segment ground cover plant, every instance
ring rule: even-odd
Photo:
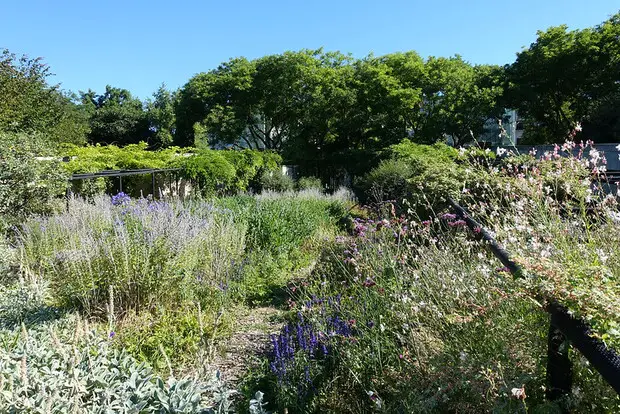
[[[137,360],[114,345],[115,337],[97,330],[97,325],[75,314],[63,315],[46,304],[46,295],[50,293],[44,279],[32,278],[4,287],[0,293],[0,313],[2,320],[0,331],[0,404],[3,412],[61,413],[151,412],[170,413],[222,413],[229,412],[234,391],[227,389],[221,379],[211,373],[203,373],[201,377],[163,378],[155,374],[149,365]]]

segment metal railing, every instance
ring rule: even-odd
[[[593,336],[591,328],[583,321],[572,316],[565,307],[555,301],[539,297],[545,305],[545,311],[550,314],[550,321],[548,341],[547,370],[547,384],[546,397],[550,400],[557,400],[571,393],[572,383],[572,364],[568,355],[569,343],[581,353],[615,391],[620,395],[620,355],[608,347],[599,339]],[[521,267],[513,261],[507,251],[502,248],[486,229],[473,219],[465,209],[449,198],[449,203],[456,213],[478,237],[486,241],[491,251],[516,278],[524,277]]]
[[[126,176],[137,175],[151,174],[152,190],[153,197],[155,197],[156,191],[156,186],[155,175],[159,173],[177,171],[182,170],[179,168],[169,168],[165,169],[145,169],[123,170],[109,170],[92,173],[79,173],[71,175],[68,181],[74,181],[87,179],[106,178],[110,178],[119,177],[119,191],[122,192],[123,190],[122,177]]]

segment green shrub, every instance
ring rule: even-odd
[[[291,191],[294,187],[294,183],[293,179],[288,176],[284,174],[279,170],[273,171],[264,171],[261,176],[260,181],[260,189],[263,191],[271,191],[280,192]]]
[[[381,203],[387,201],[394,201],[401,203],[406,199],[410,198],[411,192],[409,181],[413,176],[413,169],[409,161],[398,159],[389,159],[381,162],[379,166],[369,172],[359,184],[364,190],[366,198],[370,202]]]
[[[298,190],[307,190],[312,189],[323,190],[323,187],[320,178],[316,177],[301,177],[298,181],[296,186]]]
[[[35,157],[48,157],[53,156],[54,152],[43,136],[34,134],[14,133],[0,133],[0,232],[4,232],[8,226],[16,224],[33,214],[47,214],[63,204],[61,198],[67,187],[67,176],[63,173],[57,160],[37,159]]]
[[[230,189],[234,185],[237,174],[235,167],[218,151],[208,150],[202,150],[194,156],[188,157],[179,163],[182,169],[182,175],[196,183],[200,189],[203,195],[211,195],[217,192],[223,193]]]
[[[391,146],[385,151],[388,158],[405,159],[414,161],[423,160],[430,162],[436,162],[442,164],[449,163],[456,160],[459,156],[459,152],[454,148],[442,143],[436,143],[431,145],[417,144],[408,139],[404,139],[399,143]]]
[[[423,217],[433,211],[438,211],[443,207],[448,196],[454,197],[459,194],[466,174],[463,168],[456,162],[458,151],[443,144],[426,145],[416,144],[406,139],[400,143],[393,146],[386,151],[390,158],[381,162],[378,167],[372,170],[357,183],[363,192],[363,200],[367,202],[381,203],[390,200],[396,201],[401,211],[405,210],[408,205],[414,206],[417,213]]]

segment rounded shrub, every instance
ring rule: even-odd
[[[278,170],[274,171],[266,171],[262,173],[260,180],[260,188],[263,190],[280,192],[291,191],[294,189],[294,183],[293,179]]]
[[[322,190],[323,188],[320,178],[310,176],[312,177],[303,177],[298,180],[297,185],[297,189],[301,191],[306,190],[313,189]]]

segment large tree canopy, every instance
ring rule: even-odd
[[[538,38],[530,47],[517,54],[516,62],[506,67],[507,83],[505,99],[506,104],[518,110],[526,122],[525,136],[528,142],[535,143],[557,142],[567,137],[579,122],[585,124],[583,135],[587,138],[593,137],[599,140],[618,140],[617,129],[617,118],[612,115],[619,112],[614,105],[620,84],[620,13],[600,25],[582,30],[568,31],[567,26],[559,26],[538,32]]]
[[[359,60],[337,53],[325,53],[321,50],[304,50],[268,56],[251,61],[243,58],[233,59],[212,71],[196,75],[180,91],[176,107],[177,127],[177,145],[191,145],[205,141],[282,151],[290,161],[301,162],[348,150],[377,151],[410,136],[429,143],[445,139],[446,135],[454,136],[459,143],[481,130],[486,119],[494,114],[496,98],[501,91],[494,80],[500,68],[471,66],[459,57],[444,59],[431,58],[426,62],[416,52],[397,53],[378,57],[372,56]]]
[[[44,64],[40,58],[32,59],[25,56],[18,57],[5,49],[0,52],[0,132],[35,132],[44,134],[51,142],[69,142],[79,144],[84,142],[88,127],[82,108],[75,104],[71,96],[62,93],[57,85],[48,85],[48,79],[51,74],[48,66]]]
[[[100,95],[91,90],[87,92],[81,92],[81,100],[82,104],[89,115],[90,131],[88,138],[91,143],[112,144],[125,145],[149,140],[152,134],[149,123],[149,119],[141,101],[137,98],[133,97],[128,90],[114,87],[107,85],[104,93]]]

